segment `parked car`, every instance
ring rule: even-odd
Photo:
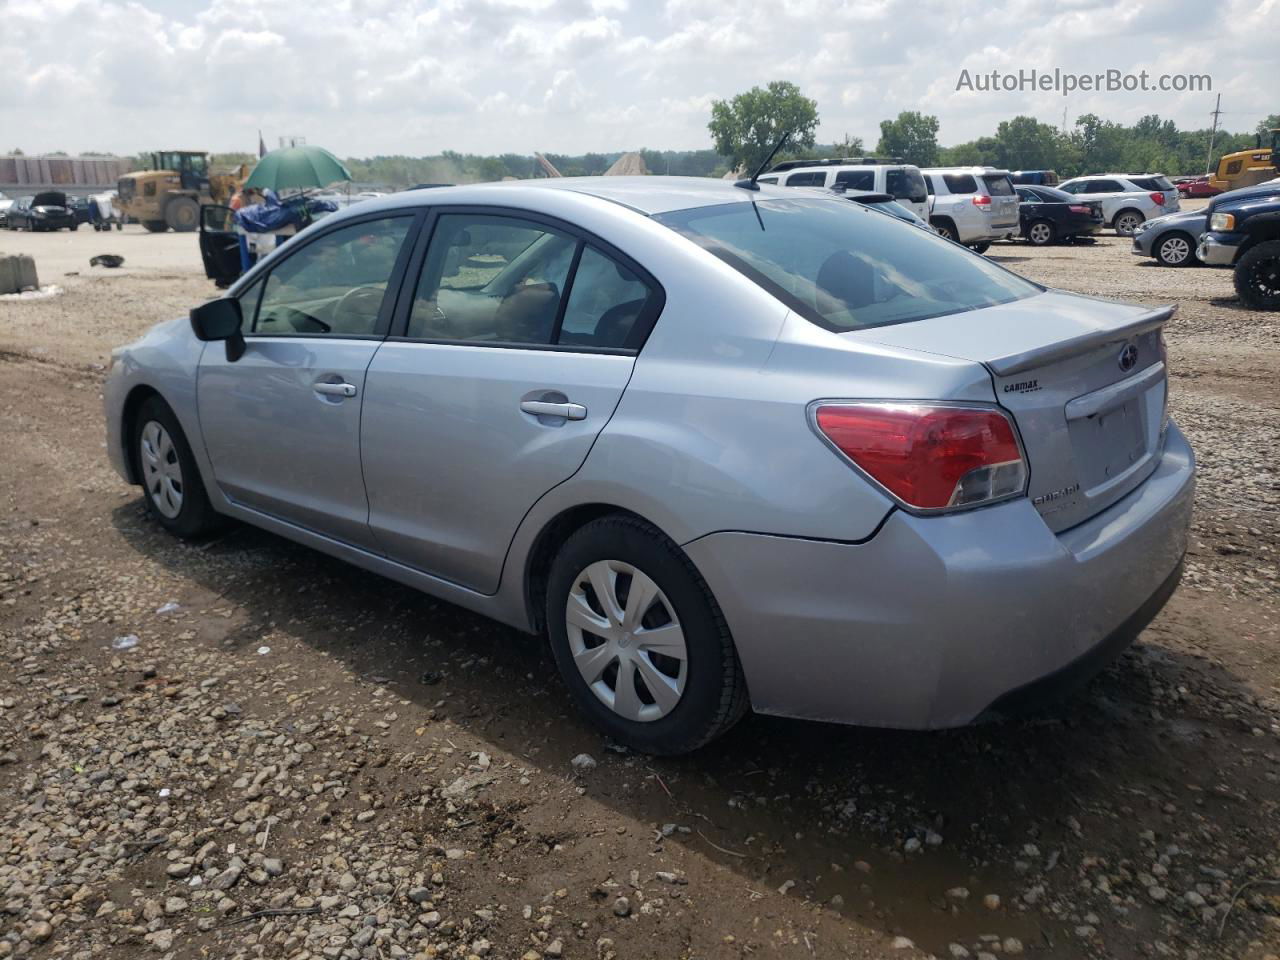
[[[1010,180],[1009,171],[989,167],[965,167],[961,168],[931,168],[923,171],[930,196],[933,200],[929,216],[930,223],[940,235],[970,247],[980,253],[985,251],[993,240],[1013,238],[1020,230],[1019,199]]]
[[[1224,191],[1211,184],[1210,177],[1206,175],[1183,180],[1175,183],[1178,192],[1183,198],[1206,197],[1216,196]]]
[[[785,161],[773,166],[758,182],[790,187],[815,187],[838,190],[888,194],[921,218],[929,216],[929,199],[920,168],[897,159],[873,158],[857,158]]]
[[[1011,173],[1011,182],[1016,185],[1037,185],[1051,187],[1057,186],[1061,180],[1054,170],[1029,170],[1025,171],[1019,170]]]
[[[834,187],[831,192],[857,203],[863,204],[873,210],[891,216],[932,232],[932,228],[925,219],[920,217],[889,194],[858,191],[850,191]]]
[[[1014,187],[1019,199],[1020,234],[1034,245],[1043,246],[1080,237],[1088,237],[1098,232],[1103,225],[1101,206],[1096,202],[1083,202],[1072,195],[1048,186],[1019,186]]]
[[[1206,228],[1207,215],[1204,210],[1184,211],[1145,221],[1134,232],[1131,253],[1138,256],[1155,258],[1163,266],[1186,266],[1201,265],[1196,250],[1199,238]]]
[[[91,222],[90,200],[86,197],[67,195],[65,207],[75,218],[77,225]]]
[[[877,726],[942,729],[1046,698],[1089,676],[1127,645],[1164,604],[1178,582],[1193,500],[1193,451],[1168,415],[1162,326],[1173,312],[1048,290],[934,235],[835,196],[707,179],[598,177],[487,184],[403,192],[332,214],[259,262],[227,292],[113,352],[104,387],[108,453],[117,472],[142,488],[151,518],[179,537],[208,533],[223,516],[238,518],[547,639],[573,702],[611,738],[640,750],[673,754],[707,744],[747,710]]]
[[[1207,230],[1200,238],[1197,254],[1205,264],[1233,266],[1234,286],[1241,301],[1254,309],[1280,311],[1280,194],[1252,194],[1221,205],[1208,215]]]
[[[1168,179],[1159,174],[1130,175],[1126,174],[1106,174],[1068,180],[1059,185],[1060,189],[1082,200],[1100,202],[1105,221],[1121,236],[1131,236],[1138,225],[1145,220],[1175,212],[1180,209],[1178,191]]]
[[[75,231],[79,225],[75,215],[67,206],[67,198],[64,193],[52,191],[18,199],[9,210],[7,217],[8,229],[17,230],[25,229],[31,231],[55,230],[66,228]]]

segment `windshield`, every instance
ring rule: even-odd
[[[886,191],[893,195],[896,199],[904,199],[916,202],[924,202],[927,198],[927,191],[923,176],[917,168],[904,168],[895,170],[889,170],[886,174]]]
[[[1004,303],[1034,295],[1042,288],[951,242],[858,204],[818,198],[799,198],[719,205],[665,213],[654,218],[716,255],[809,320],[835,333],[918,320]]]

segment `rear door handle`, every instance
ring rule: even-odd
[[[579,421],[585,419],[588,411],[586,407],[580,404],[568,402],[556,402],[528,400],[521,402],[520,408],[523,412],[537,416],[545,416],[560,417],[568,420]]]
[[[314,389],[316,393],[321,395],[348,398],[357,396],[357,389],[355,385],[344,382],[319,382],[314,384]]]

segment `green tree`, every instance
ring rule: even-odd
[[[1007,121],[1002,121],[998,126],[996,136],[998,165],[1011,170],[1052,169],[1058,154],[1059,144],[1059,133],[1053,126],[1040,122],[1033,117],[1021,115]]]
[[[1255,133],[1263,137],[1264,143],[1269,143],[1269,134],[1272,129],[1280,129],[1280,114],[1273,114],[1268,116],[1259,122],[1256,128]]]
[[[765,88],[755,87],[734,97],[731,101],[715,100],[712,104],[712,114],[708,128],[714,140],[716,152],[729,158],[732,165],[752,172],[762,164],[781,136],[789,132],[788,147],[808,148],[814,146],[818,117],[816,101],[805,97],[796,85],[787,81],[772,81]]]
[[[939,122],[937,117],[913,111],[904,111],[894,120],[884,120],[880,122],[881,135],[876,150],[877,154],[901,158],[905,161],[920,166],[933,166],[937,164],[939,152],[937,137]]]
[[[846,133],[842,140],[833,145],[833,155],[842,158],[847,157],[854,158],[863,156],[866,151],[863,138]]]

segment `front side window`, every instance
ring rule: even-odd
[[[836,333],[957,313],[1021,299],[1036,294],[1041,288],[981,257],[904,222],[881,216],[862,205],[814,197],[733,203],[661,214],[656,219],[719,257],[812,322]]]
[[[403,216],[362,222],[339,228],[309,243],[270,269],[251,330],[258,335],[367,336],[379,334],[378,323],[387,289],[413,218]]]

